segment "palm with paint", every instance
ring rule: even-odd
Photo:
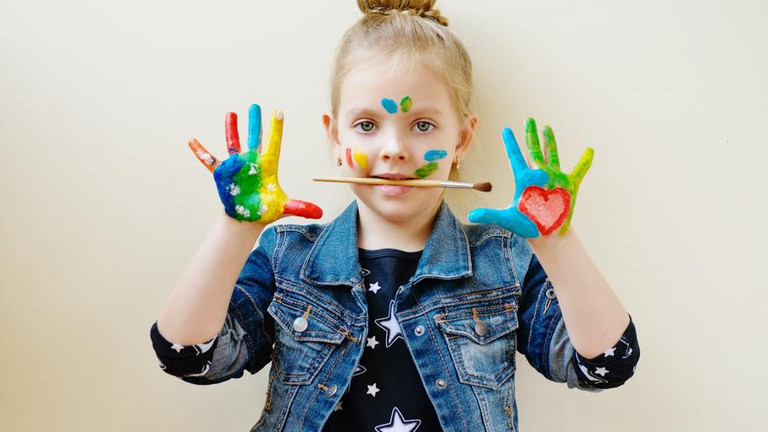
[[[527,122],[526,141],[529,152],[538,169],[529,168],[510,128],[505,128],[502,134],[506,150],[515,178],[515,192],[513,203],[505,209],[492,209],[482,208],[471,211],[468,216],[469,222],[496,224],[527,238],[534,238],[540,235],[547,236],[559,228],[559,235],[565,235],[569,227],[580,183],[591,165],[595,150],[588,147],[571,174],[563,173],[560,168],[558,151],[553,131],[548,125],[544,127],[544,141],[546,158],[540,147],[537,128],[534,120],[530,117]]]
[[[283,113],[277,110],[272,118],[266,149],[260,149],[262,132],[261,121],[261,110],[258,104],[252,104],[249,114],[248,151],[241,153],[237,122],[237,115],[233,112],[228,113],[225,120],[225,131],[229,157],[221,163],[195,139],[190,140],[189,146],[199,160],[213,173],[220,198],[228,215],[236,220],[257,221],[263,224],[267,224],[287,215],[293,215],[316,219],[322,217],[322,210],[314,204],[288,198],[278,184],[277,171],[282,138],[283,122]]]

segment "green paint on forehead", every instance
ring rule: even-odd
[[[405,113],[409,112],[413,105],[413,100],[409,97],[411,96],[405,96],[401,101],[400,103],[402,112]]]

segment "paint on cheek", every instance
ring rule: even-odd
[[[424,158],[426,161],[431,162],[443,159],[447,156],[447,151],[441,150],[430,150],[425,153]]]
[[[347,165],[351,168],[354,168],[354,166],[352,158],[352,152],[351,148],[346,148],[346,153],[345,151]]]
[[[396,103],[393,99],[384,98],[380,101],[382,106],[389,114],[393,114],[397,113],[398,108]]]
[[[402,99],[400,104],[402,112],[405,113],[409,112],[413,104],[413,100],[409,97],[411,96],[407,96]]]
[[[434,173],[438,168],[438,162],[431,162],[424,165],[415,171],[414,175],[419,178],[424,178]]]
[[[353,157],[355,161],[362,169],[367,169],[368,167],[368,162],[367,155],[358,147],[356,147],[353,153]]]

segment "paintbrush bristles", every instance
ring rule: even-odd
[[[489,182],[480,182],[482,183],[477,183],[473,184],[473,189],[483,192],[490,192],[492,189],[492,184]]]

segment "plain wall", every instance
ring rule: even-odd
[[[0,335],[0,431],[246,431],[257,421],[264,403],[267,371],[214,386],[192,386],[161,372],[151,347],[148,331],[172,287],[206,235],[221,207],[210,175],[186,147],[187,139],[197,137],[210,151],[224,157],[223,121],[226,111],[239,112],[243,137],[249,104],[259,102],[267,115],[278,107],[287,113],[279,180],[289,195],[321,204],[329,221],[352,198],[346,186],[312,183],[311,177],[336,174],[321,124],[322,111],[328,107],[328,74],[334,48],[342,33],[359,15],[354,1],[163,1],[104,2],[74,0],[4,2],[0,14]],[[493,181],[494,192],[482,197],[490,206],[507,207],[515,190],[499,132],[509,125],[521,136],[528,116],[555,128],[564,169],[571,170],[586,146],[595,148],[594,164],[582,184],[573,224],[592,257],[636,321],[642,353],[635,377],[618,389],[592,394],[547,381],[519,357],[517,393],[522,431],[766,431],[766,261],[766,125],[768,121],[768,34],[766,1],[541,1],[531,2],[442,0],[438,5],[472,55],[476,73],[476,106],[481,122],[476,146],[461,168],[465,179]]]

